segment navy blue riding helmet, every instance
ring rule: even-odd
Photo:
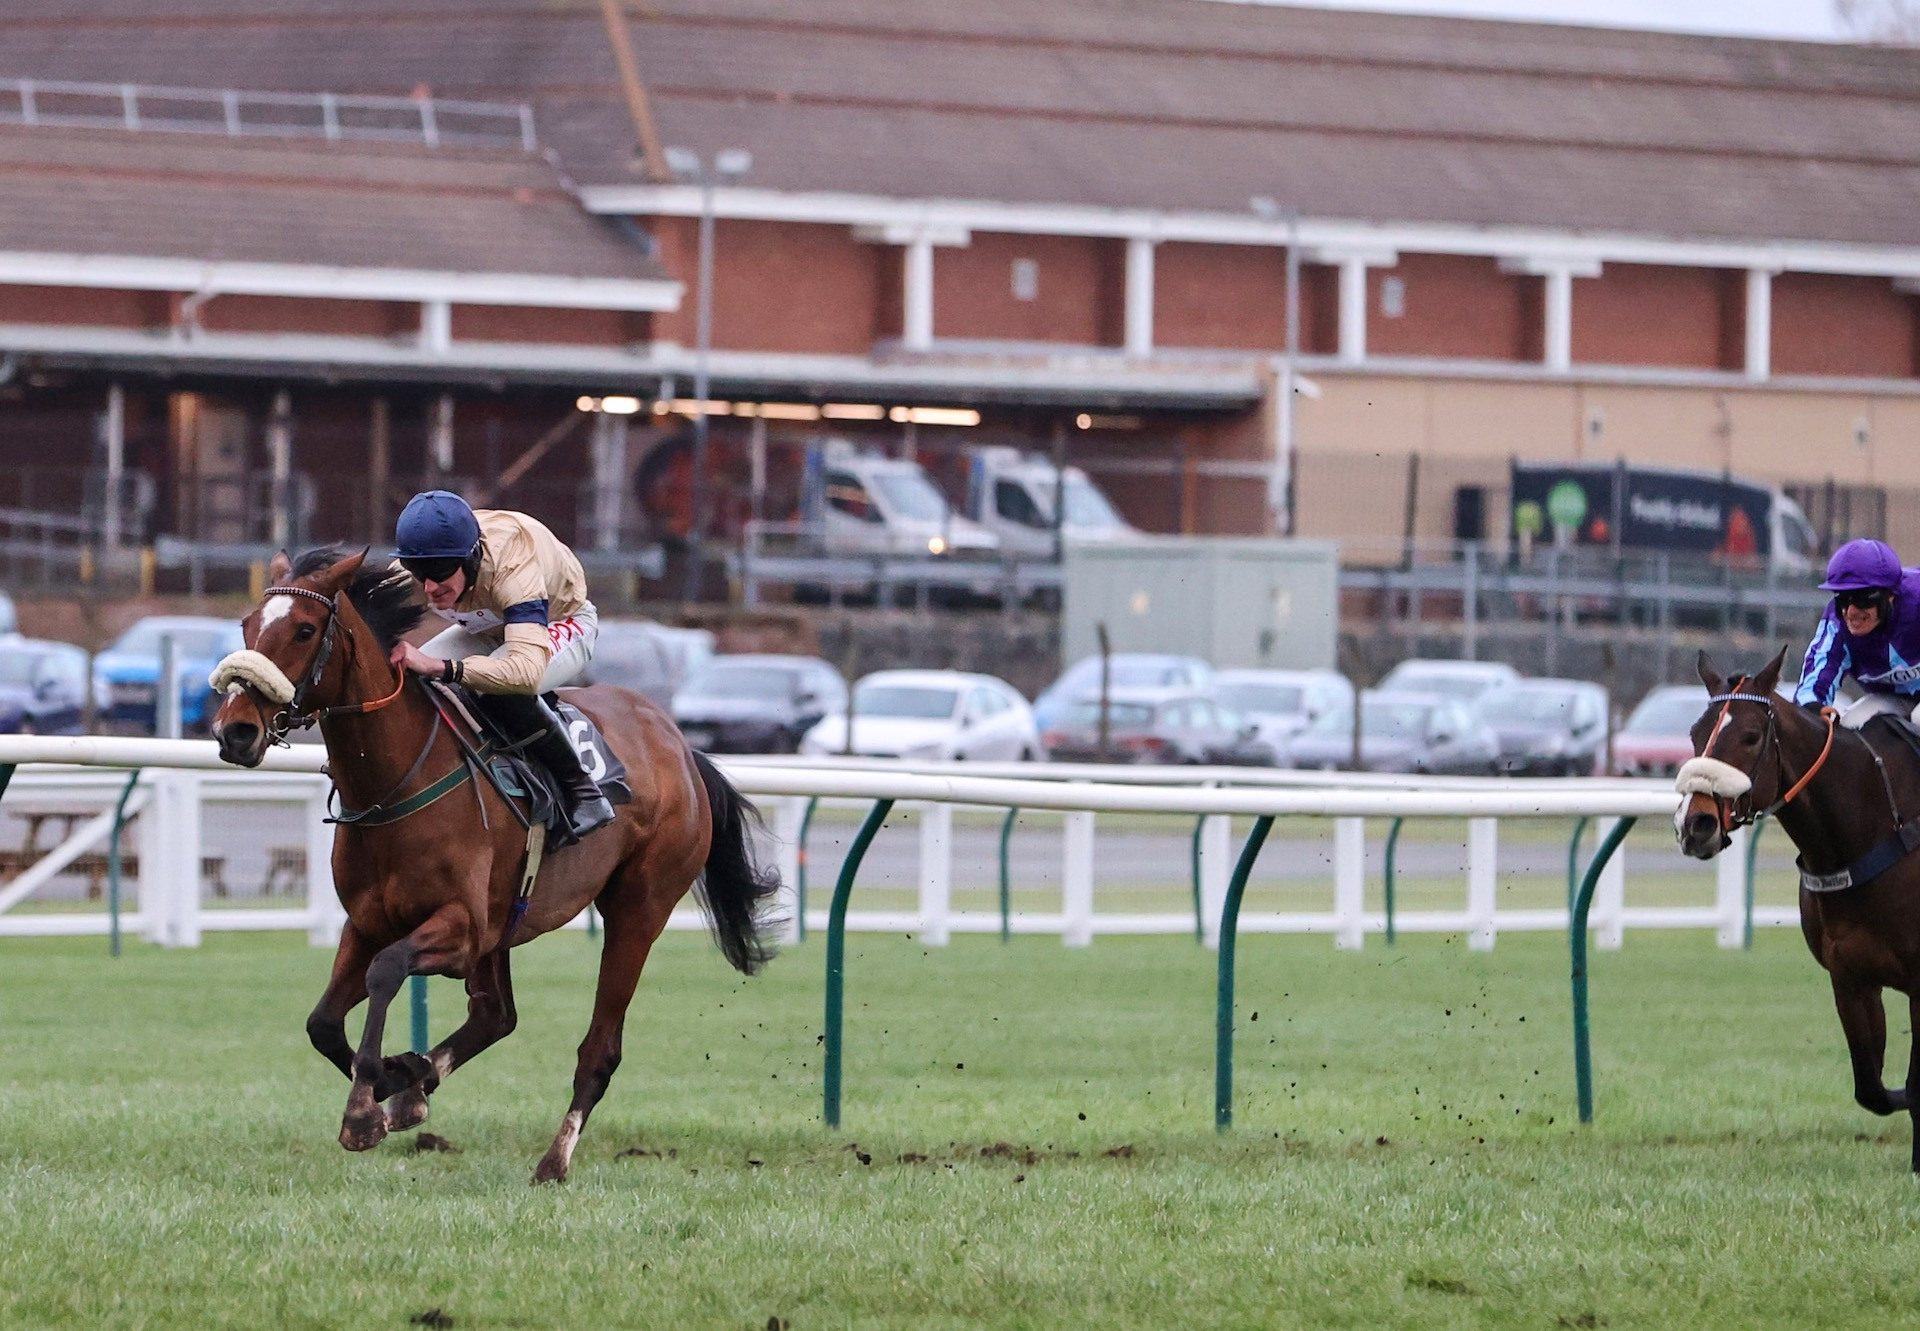
[[[471,584],[481,541],[479,523],[472,508],[459,495],[443,490],[432,490],[415,495],[400,514],[396,527],[396,553],[400,563],[417,578],[439,582],[450,578],[454,571],[465,568]]]

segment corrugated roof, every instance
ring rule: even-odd
[[[585,215],[545,158],[524,153],[378,144],[246,139],[112,130],[0,127],[0,250],[566,277],[669,280],[642,248],[603,221]]]
[[[652,0],[629,9],[638,58],[667,141],[754,150],[753,184],[778,188],[1161,209],[1244,210],[1248,193],[1271,193],[1316,214],[1391,222],[1504,223],[1662,235],[1920,244],[1920,221],[1908,216],[1920,166],[1920,53],[1892,49],[1163,0]],[[595,0],[99,0],[9,0],[18,18],[0,26],[0,74],[396,94],[428,86],[438,95],[531,100],[543,135],[580,183],[633,182],[632,137]]]

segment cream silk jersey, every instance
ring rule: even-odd
[[[495,645],[487,655],[464,658],[464,680],[479,693],[536,693],[553,651],[548,625],[571,617],[586,601],[586,576],[576,556],[538,520],[510,510],[476,510],[482,538],[481,558],[475,580],[450,611],[441,613],[471,633]]]

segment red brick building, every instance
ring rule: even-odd
[[[0,306],[8,461],[99,474],[116,412],[122,462],[160,477],[157,527],[219,538],[207,475],[246,496],[277,468],[312,477],[316,528],[380,529],[399,491],[429,475],[496,479],[535,444],[540,457],[498,495],[610,540],[644,530],[646,516],[595,505],[681,417],[573,420],[576,395],[685,400],[694,368],[698,187],[660,172],[660,148],[750,149],[751,171],[718,187],[712,358],[717,468],[738,489],[749,445],[863,430],[939,462],[970,442],[1068,443],[1143,527],[1398,539],[1409,510],[1421,537],[1452,535],[1455,489],[1501,486],[1511,456],[1620,458],[1724,467],[1809,488],[1837,523],[1919,538],[1920,357],[1913,290],[1920,289],[1920,55],[1893,50],[1157,0],[809,0],[653,0],[610,28],[597,4],[478,0],[451,10],[430,0],[185,0],[160,17],[130,0],[109,0],[80,17],[24,13],[0,28],[0,76],[43,80],[43,93],[1,90],[1,139]],[[138,94],[138,130],[101,127],[96,94],[88,128],[60,128],[46,79],[303,94],[296,111],[212,99],[200,134],[163,127],[190,103]],[[1290,242],[1299,262],[1299,392],[1290,430],[1279,407]],[[914,423],[914,406],[978,412],[972,427]],[[408,143],[377,142],[341,108],[396,133],[413,106]],[[370,95],[413,100],[384,111],[349,100]]]

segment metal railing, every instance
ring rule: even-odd
[[[446,144],[512,146],[531,153],[539,146],[530,104],[417,97],[208,89],[14,78],[0,80],[0,123],[205,133],[236,137],[271,137],[418,142],[430,147]]]

